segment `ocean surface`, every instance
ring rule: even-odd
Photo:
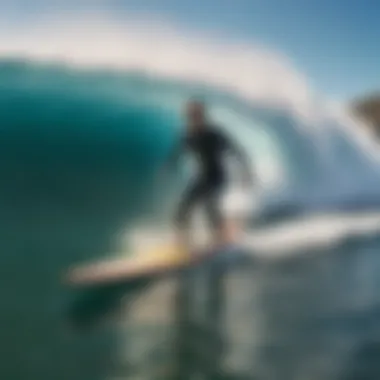
[[[169,226],[172,210],[179,190],[187,178],[186,162],[163,183],[157,182],[156,172],[175,143],[181,128],[181,106],[188,96],[202,96],[209,104],[213,118],[248,150],[257,177],[257,185],[251,199],[256,206],[252,212],[246,239],[257,262],[252,288],[245,288],[245,292],[254,294],[257,313],[251,314],[256,333],[252,338],[254,346],[251,359],[257,379],[274,379],[374,380],[380,378],[380,297],[378,293],[380,262],[378,255],[380,248],[377,213],[380,205],[380,172],[378,148],[350,125],[319,113],[315,120],[306,120],[287,110],[251,103],[226,90],[132,71],[90,69],[22,60],[3,59],[0,63],[0,253],[0,288],[2,305],[0,316],[0,379],[81,380],[114,379],[115,362],[126,339],[116,324],[90,328],[84,323],[73,323],[68,311],[74,295],[60,283],[62,274],[69,266],[86,261],[128,253],[128,232],[134,229],[153,230]],[[235,202],[232,188],[230,202]]]

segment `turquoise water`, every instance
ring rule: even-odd
[[[160,193],[154,186],[153,174],[173,139],[173,115],[151,104],[126,104],[118,90],[125,86],[115,78],[52,68],[43,68],[20,64],[1,63],[0,68],[0,112],[1,116],[0,145],[1,265],[0,284],[2,304],[0,339],[4,357],[9,358],[0,364],[0,377],[10,379],[104,379],[109,370],[109,361],[115,357],[116,343],[112,331],[97,331],[84,336],[73,333],[64,313],[73,294],[66,294],[60,283],[62,273],[68,266],[82,261],[109,256],[115,252],[115,236],[146,215],[154,214],[155,206],[166,191],[163,186]]]
[[[331,126],[321,140],[311,133],[302,134],[297,128],[298,122],[285,113],[251,107],[239,102],[234,96],[202,87],[146,76],[141,73],[126,73],[76,69],[55,65],[44,65],[22,61],[2,61],[0,65],[0,246],[1,290],[0,337],[3,360],[0,364],[0,379],[80,380],[109,379],[120,342],[120,332],[116,327],[76,330],[67,314],[74,295],[60,284],[61,273],[71,265],[85,261],[114,255],[118,248],[118,236],[132,226],[146,223],[154,218],[162,224],[168,221],[168,209],[176,193],[177,175],[160,185],[155,180],[155,173],[175,141],[181,122],[180,105],[189,95],[200,94],[212,104],[216,120],[224,121],[232,134],[247,148],[257,171],[264,206],[296,208],[300,207],[313,209],[321,204],[333,208],[338,199],[363,200],[378,194],[378,167],[349,140]],[[323,258],[338,252],[326,250],[320,261],[308,269],[295,265],[293,278],[299,279],[292,291],[303,288],[308,273],[324,263]],[[274,340],[281,341],[282,333],[291,338],[300,332],[296,329],[276,333],[273,308],[263,308]],[[286,270],[280,264],[267,274],[273,286],[262,295],[271,297],[278,277],[286,276]],[[308,292],[303,300],[307,299],[323,276],[318,270]],[[267,368],[280,363],[277,357],[264,352]],[[335,288],[348,279],[339,274],[329,286]],[[348,162],[354,162],[355,173],[341,170]],[[358,242],[354,251],[358,256],[368,251]],[[295,297],[291,302],[304,309],[309,306]],[[293,294],[284,290],[275,296],[279,299]],[[354,279],[356,271],[350,260],[348,264]],[[375,260],[373,254],[367,254],[368,262]],[[330,144],[322,146],[323,139],[328,139]],[[319,306],[323,315],[323,301]],[[376,307],[376,296],[372,306]]]

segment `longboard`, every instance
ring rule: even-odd
[[[121,259],[95,262],[96,263],[85,264],[74,268],[68,271],[64,278],[65,283],[72,286],[80,286],[106,284],[128,280],[147,277],[152,277],[178,270],[182,268],[196,264],[218,252],[220,250],[207,250],[195,253],[195,254],[182,252],[173,244],[154,248],[143,255],[136,257],[129,257]]]
[[[101,261],[76,267],[69,271],[63,280],[68,284],[74,286],[83,286],[104,284],[108,284],[123,281],[128,281],[140,278],[152,278],[159,275],[175,271],[188,266],[195,265],[205,260],[209,257],[227,250],[236,245],[237,239],[241,230],[237,229],[236,230],[230,229],[222,246],[190,252],[173,243],[153,248],[136,256],[129,257],[115,260]]]

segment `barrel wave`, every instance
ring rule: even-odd
[[[380,262],[376,254],[380,248],[377,213],[380,202],[380,171],[377,147],[337,119],[320,114],[316,121],[306,121],[286,110],[249,102],[229,91],[137,72],[79,68],[21,60],[2,60],[0,64],[0,124],[1,284],[2,307],[1,324],[1,347],[12,354],[0,367],[0,378],[81,379],[106,379],[113,375],[110,371],[121,338],[119,329],[97,329],[81,335],[64,317],[68,296],[59,281],[63,268],[82,261],[114,255],[120,249],[118,237],[137,225],[170,223],[171,208],[179,187],[186,178],[186,172],[174,174],[165,184],[157,184],[156,172],[175,142],[181,127],[181,105],[190,96],[200,96],[209,103],[213,118],[247,149],[257,176],[257,186],[253,197],[259,206],[252,216],[247,241],[252,242],[252,254],[259,257],[255,291],[263,302],[258,321],[259,328],[254,359],[259,379],[353,379],[352,373],[359,373],[361,379],[377,379],[380,371],[374,359],[379,350],[378,323],[379,304],[377,272]]]

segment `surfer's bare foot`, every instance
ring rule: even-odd
[[[189,238],[187,233],[180,231],[182,232],[177,233],[175,241],[176,241],[176,245],[180,254],[187,255],[189,254],[190,249],[190,245]]]
[[[208,250],[213,251],[218,250],[224,246],[228,243],[228,239],[225,238],[227,237],[223,232],[223,230],[219,231],[217,231],[214,235],[213,239],[212,240],[208,245]]]
[[[230,244],[237,241],[239,234],[238,235],[239,230],[237,225],[235,223],[229,222],[228,222],[217,231],[215,233],[213,241],[208,247],[212,250],[217,250],[222,248],[229,244]]]
[[[242,225],[239,221],[235,220],[231,220],[225,225],[223,234],[225,240],[230,243],[233,242],[237,242],[242,232]]]

